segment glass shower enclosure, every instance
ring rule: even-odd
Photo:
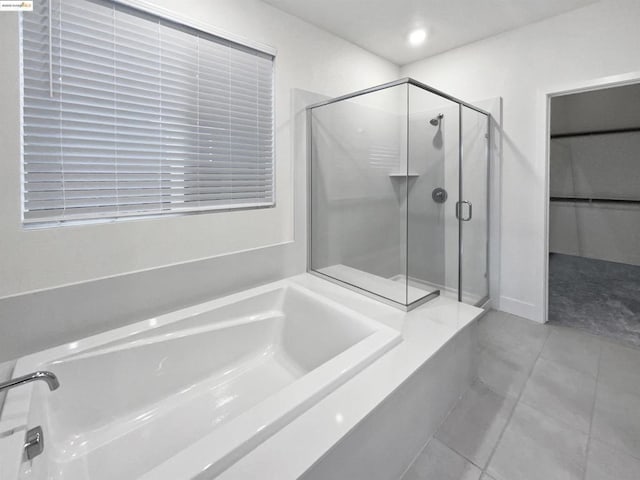
[[[309,205],[309,246],[308,271],[401,308],[409,310],[439,295],[445,295],[470,304],[482,305],[489,296],[488,225],[489,113],[414,80],[407,78],[311,105],[307,108],[309,159],[308,169]]]

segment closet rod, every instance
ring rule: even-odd
[[[570,197],[561,197],[551,196],[550,199],[551,202],[558,202],[562,201],[566,202],[587,203],[602,203],[625,204],[640,204],[640,200],[630,199],[616,199],[594,198]]]
[[[616,134],[623,133],[640,132],[640,127],[636,127],[632,128],[614,129],[609,130],[589,131],[571,133],[567,133],[551,134],[550,137],[551,139],[572,137],[586,136],[599,135]]]

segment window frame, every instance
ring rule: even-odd
[[[19,27],[20,115],[20,216],[22,228],[26,230],[68,226],[81,226],[95,224],[116,223],[140,220],[152,220],[172,217],[254,210],[271,209],[278,205],[277,199],[276,124],[276,84],[277,48],[228,31],[143,0],[104,0],[168,22],[178,27],[185,27],[237,45],[272,57],[271,86],[271,121],[272,133],[271,160],[272,176],[271,180],[272,200],[270,204],[262,205],[222,205],[218,207],[196,208],[177,211],[138,213],[120,215],[114,214],[101,216],[88,214],[86,218],[50,219],[44,218],[25,221],[25,184],[24,139],[24,64],[22,16],[31,12],[20,12]]]

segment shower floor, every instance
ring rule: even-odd
[[[338,264],[316,270],[331,277],[400,303],[405,303],[405,300],[408,296],[408,304],[438,290],[438,288],[424,283],[419,283],[410,281],[408,286],[405,285],[404,276],[400,275],[389,278],[383,277],[341,264]]]
[[[316,270],[317,271],[336,279],[400,303],[404,303],[406,297],[409,304],[424,297],[429,294],[439,291],[439,295],[456,300],[459,293],[456,289],[410,277],[406,286],[405,282],[406,276],[401,273],[387,278],[341,264],[338,264]],[[477,305],[483,297],[467,291],[463,296],[463,302],[473,305]]]
[[[640,266],[629,265],[561,254],[552,254],[549,259],[549,320],[551,324],[580,328],[592,333],[612,338],[636,346],[640,346]]]
[[[440,291],[440,296],[442,296],[453,299],[457,299],[457,289],[447,287],[440,285],[409,277],[408,281],[410,288],[415,288],[419,290],[426,291]],[[399,274],[390,278],[394,281],[399,283],[404,284],[405,280],[405,275]]]

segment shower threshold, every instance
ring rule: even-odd
[[[356,287],[357,289],[372,293],[378,297],[382,297],[395,303],[404,304],[406,299],[406,304],[411,304],[427,297],[434,297],[440,294],[439,288],[425,283],[415,282],[410,279],[409,284],[405,284],[405,275],[396,275],[389,278],[377,275],[361,270],[341,264],[336,264],[328,267],[317,269],[317,272],[346,284]]]

